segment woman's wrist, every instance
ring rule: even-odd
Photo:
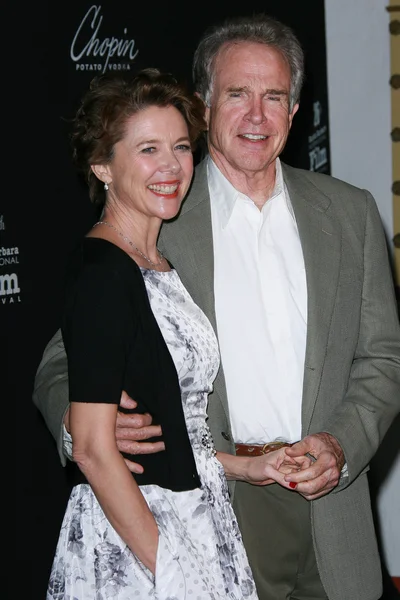
[[[238,457],[234,455],[222,452],[217,451],[216,457],[221,463],[224,469],[226,478],[229,480],[248,481],[248,474],[250,463],[253,457]]]

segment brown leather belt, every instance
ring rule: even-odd
[[[284,447],[290,447],[294,444],[280,441],[273,441],[275,442],[270,442],[263,445],[257,445],[241,444],[239,443],[235,444],[236,452],[236,456],[260,456],[281,448]]]

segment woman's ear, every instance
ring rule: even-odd
[[[91,168],[96,177],[101,181],[108,184],[110,183],[112,179],[109,173],[108,165],[104,165],[96,164],[95,165],[91,165]]]

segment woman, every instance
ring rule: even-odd
[[[288,488],[283,473],[302,465],[286,458],[284,449],[257,458],[235,457],[215,452],[206,422],[207,397],[220,364],[216,337],[209,322],[190,297],[172,266],[155,246],[163,219],[175,218],[192,179],[194,143],[205,128],[202,103],[188,94],[171,76],[149,68],[132,77],[102,76],[93,80],[74,119],[73,152],[78,169],[86,175],[91,200],[104,202],[102,215],[70,260],[62,331],[68,359],[71,434],[73,439],[74,486],[66,509],[50,577],[47,599],[97,600],[138,598],[257,599],[255,587],[228,494],[225,474],[261,485],[273,479]],[[154,422],[161,424],[166,451],[134,458],[144,466],[143,474],[132,475],[115,443],[115,422],[122,389],[137,401],[137,412],[151,412]]]

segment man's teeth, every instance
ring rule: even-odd
[[[242,134],[242,138],[243,137],[253,140],[262,140],[267,138],[268,137],[260,134],[256,135],[257,134]]]
[[[178,188],[178,184],[170,185],[162,185],[152,184],[148,186],[149,189],[157,192],[160,193],[170,194],[175,192]]]

